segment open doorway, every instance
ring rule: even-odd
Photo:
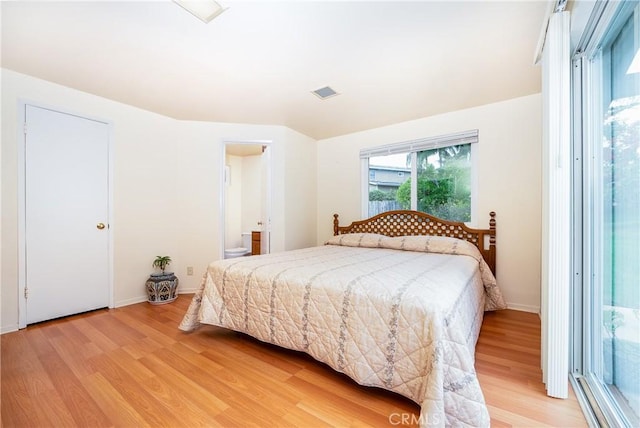
[[[271,185],[271,165],[270,142],[254,141],[244,142],[228,141],[223,143],[223,150],[221,174],[221,258],[231,258],[270,253]]]

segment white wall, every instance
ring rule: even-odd
[[[260,155],[246,156],[242,157],[242,200],[241,223],[241,232],[248,232],[262,230],[258,223],[261,220],[262,210],[262,189],[261,185],[262,181],[262,164]]]
[[[225,248],[231,248],[241,247],[242,242],[241,238],[242,226],[242,211],[243,189],[243,164],[242,157],[226,154],[226,164],[229,168],[229,184],[226,188],[225,193],[226,200],[225,207]]]
[[[539,312],[540,300],[541,169],[541,99],[539,94],[402,123],[319,141],[317,157],[318,161],[318,244],[332,235],[332,213],[339,213],[342,225],[361,218],[361,169],[358,150],[364,148],[479,128],[478,191],[478,227],[488,227],[489,211],[497,211],[497,279],[511,308]]]
[[[286,208],[283,220],[287,223],[280,226],[286,230],[284,248],[302,248],[316,245],[316,233],[310,233],[311,229],[317,229],[316,219],[318,203],[317,192],[320,176],[316,174],[318,164],[316,159],[317,153],[316,145],[295,142],[300,138],[300,134],[288,128],[284,128],[285,138],[283,144],[286,167],[277,171],[283,177],[275,176],[280,179],[275,181],[273,192],[281,195],[285,198],[283,202]]]
[[[114,244],[114,295],[116,306],[147,300],[143,285],[151,270],[151,262],[157,254],[170,254],[174,262],[170,267],[180,278],[182,291],[195,290],[209,261],[221,258],[219,232],[221,141],[269,140],[273,142],[274,191],[273,196],[272,249],[278,251],[296,248],[297,244],[316,241],[316,208],[314,191],[288,211],[288,205],[300,198],[297,187],[285,182],[285,178],[303,182],[315,190],[316,177],[315,168],[299,168],[297,155],[304,155],[315,166],[315,142],[310,138],[284,127],[256,125],[180,121],[3,69],[1,78],[2,88],[2,236],[1,303],[0,332],[11,331],[18,326],[18,309],[17,156],[19,136],[17,122],[18,99],[23,99],[113,122],[114,168],[114,217],[111,221]],[[194,266],[194,276],[186,276],[186,266]]]

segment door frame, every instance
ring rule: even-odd
[[[266,195],[262,195],[267,203],[265,209],[267,219],[264,227],[268,232],[267,239],[270,239],[271,228],[272,206],[273,157],[272,153],[273,147],[273,140],[249,140],[225,138],[221,142],[221,152],[219,166],[220,175],[219,176],[219,189],[220,225],[219,229],[220,243],[220,260],[224,259],[226,228],[226,182],[225,178],[226,170],[226,153],[227,145],[258,145],[267,146],[266,154],[267,158],[266,160],[268,167],[266,189]],[[269,250],[271,245],[268,245]]]
[[[110,121],[80,113],[71,110],[26,99],[18,99],[17,131],[18,179],[17,187],[18,207],[18,329],[26,328],[26,315],[27,305],[25,296],[26,278],[26,159],[26,135],[25,131],[26,109],[28,105],[103,123],[107,125],[108,163],[107,175],[108,185],[108,216],[107,220],[108,248],[108,280],[109,308],[114,308],[114,289],[113,278],[114,254],[113,235],[112,231],[114,227],[113,202],[114,153],[113,140],[113,123]]]

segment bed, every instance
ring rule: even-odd
[[[391,211],[340,227],[338,215],[334,215],[334,236],[321,246],[265,255],[222,260],[211,263],[179,327],[185,331],[192,331],[202,324],[210,324],[245,333],[265,342],[306,353],[350,377],[362,385],[380,387],[403,395],[421,405],[420,422],[421,426],[488,426],[490,420],[474,367],[474,350],[482,322],[484,311],[502,309],[506,307],[493,273],[496,268],[496,228],[495,213],[490,213],[490,229],[472,229],[461,223],[445,221],[417,211]]]

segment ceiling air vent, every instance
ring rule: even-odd
[[[319,88],[311,92],[321,99],[326,99],[334,96],[339,95],[335,90],[328,86],[324,86],[326,87]]]

